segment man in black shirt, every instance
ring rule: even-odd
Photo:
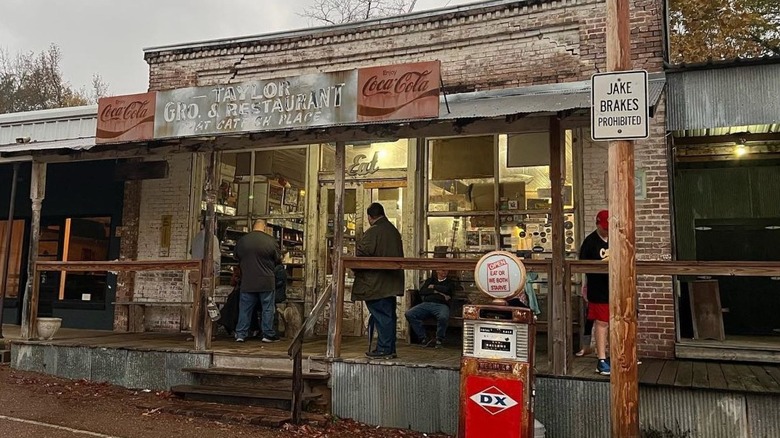
[[[449,320],[450,309],[449,304],[453,294],[455,286],[454,281],[448,278],[447,270],[438,270],[422,284],[419,294],[423,302],[406,311],[405,316],[411,328],[423,346],[439,348],[444,340]],[[437,319],[436,338],[428,338],[422,323],[424,319],[432,316]]]
[[[281,262],[281,254],[276,240],[271,236],[265,233],[266,221],[260,220],[255,222],[253,231],[242,237],[237,243],[235,249],[235,257],[240,261],[241,275],[239,311],[239,317],[236,329],[236,342],[244,342],[249,333],[251,320],[254,314],[254,310],[259,301],[262,312],[262,342],[278,342],[279,338],[274,330],[275,298],[275,269]]]
[[[609,325],[609,274],[595,274],[587,273],[586,278],[586,299],[588,303],[588,312],[587,319],[594,321],[594,328],[597,354],[598,358],[597,367],[597,373],[604,375],[610,375],[611,370],[609,361],[606,355],[606,348]],[[608,230],[609,214],[607,210],[601,210],[596,217],[596,230],[587,236],[580,249],[579,258],[583,260],[608,260],[609,256],[608,241],[609,234]]]

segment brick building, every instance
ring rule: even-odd
[[[282,182],[307,195],[305,205],[284,211],[304,234],[304,274],[292,296],[309,306],[328,281],[327,243],[328,227],[328,191],[333,189],[332,142],[347,141],[347,165],[361,154],[369,162],[372,153],[391,154],[392,165],[378,161],[379,172],[348,178],[348,190],[356,190],[349,224],[358,235],[364,224],[361,214],[368,202],[389,196],[395,201],[408,255],[429,254],[442,245],[462,256],[500,246],[508,232],[513,250],[545,249],[538,257],[571,258],[582,238],[592,229],[595,212],[606,207],[606,144],[590,141],[587,95],[590,74],[605,70],[605,10],[603,2],[582,0],[550,1],[499,1],[345,25],[147,49],[144,55],[150,67],[150,92],[237,84],[370,67],[440,60],[442,90],[447,96],[439,119],[422,123],[394,122],[244,132],[227,137],[218,136],[212,144],[222,152],[221,170],[238,200],[230,204],[237,210],[221,217],[220,238],[230,229],[247,228],[249,218],[273,216],[268,203],[262,212],[236,205],[246,195],[248,178],[264,182],[269,193]],[[636,166],[641,188],[636,204],[637,257],[641,260],[667,260],[671,258],[667,146],[664,133],[662,1],[632,1],[633,67],[651,72],[651,138],[636,143]],[[123,242],[123,257],[149,259],[160,257],[159,234],[164,220],[170,222],[171,239],[166,257],[186,258],[198,214],[204,162],[203,154],[173,154],[162,157],[172,166],[168,178],[126,184],[124,232],[138,235],[137,242]],[[564,142],[564,187],[570,194],[563,207],[566,221],[574,222],[575,235],[556,253],[547,242],[520,238],[519,233],[550,230],[550,210],[479,204],[471,190],[481,184],[493,185],[497,204],[503,201],[499,186],[520,181],[526,184],[521,198],[554,201],[550,195],[548,139],[534,143],[540,134]],[[639,355],[671,358],[675,341],[673,288],[668,276],[639,278]],[[498,176],[447,169],[435,151],[449,142],[455,148],[459,137],[473,139],[460,147],[493,149]],[[135,277],[134,295],[161,299],[181,293],[181,278],[174,275],[140,274]],[[442,201],[458,191],[443,193],[435,178],[462,180],[469,193],[455,206]],[[535,151],[542,159],[519,159],[513,167],[540,172],[536,177],[520,176],[501,161],[514,150]],[[362,306],[347,306],[347,331],[359,335],[365,322]],[[152,328],[178,326],[178,312],[162,312],[150,319]],[[517,230],[509,231],[480,215],[518,224]],[[261,168],[261,161],[280,163],[263,171],[250,173],[248,161]],[[292,172],[290,163],[307,163],[305,171]],[[536,286],[543,302],[550,291],[542,284]],[[477,103],[486,101],[495,108],[485,112]],[[419,277],[409,273],[407,284],[412,288]],[[380,193],[378,187],[397,190],[396,194]],[[125,325],[118,310],[116,327]],[[474,235],[484,239],[472,246]]]

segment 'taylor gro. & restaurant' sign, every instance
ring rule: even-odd
[[[323,126],[370,121],[381,121],[439,117],[440,62],[433,61],[300,76],[275,80],[250,81],[238,84],[186,88],[142,94],[99,99],[97,143],[108,143],[195,136]]]

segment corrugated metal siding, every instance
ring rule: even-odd
[[[675,131],[749,125],[770,125],[780,123],[780,63],[667,73],[667,79],[669,83],[667,120],[668,130]]]
[[[10,114],[0,116],[0,151],[4,150],[2,145],[16,145],[16,138],[25,137],[30,137],[32,142],[43,142],[94,137],[96,132],[97,112],[97,105],[67,108]]]
[[[755,395],[747,397],[747,406],[749,431],[747,436],[751,438],[775,438],[780,436],[780,410],[778,406],[780,403],[780,397],[772,396],[767,396]]]
[[[429,368],[415,368],[400,366],[335,362],[332,369],[333,395],[333,414],[339,417],[350,418],[369,424],[408,429],[431,433],[439,433],[456,434],[459,410],[458,406],[460,379],[458,371]]]

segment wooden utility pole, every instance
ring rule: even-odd
[[[626,438],[639,437],[638,383],[636,341],[637,330],[636,305],[635,202],[634,193],[634,143],[631,139],[609,142],[608,164],[609,184],[609,209],[610,213],[609,230],[610,331],[611,381],[611,432],[613,438]],[[632,70],[630,49],[630,0],[607,0],[606,46],[607,72]]]

